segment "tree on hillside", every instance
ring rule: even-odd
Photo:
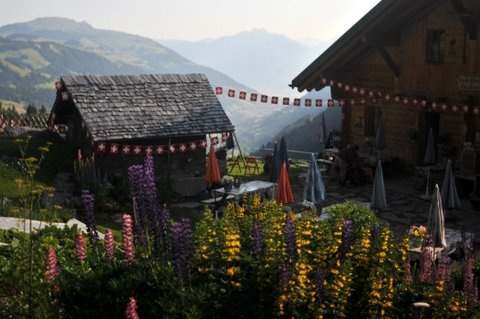
[[[29,104],[26,109],[26,114],[29,115],[35,115],[39,112],[38,111],[34,104]]]
[[[42,105],[39,111],[40,114],[47,114],[48,112],[46,107],[44,106],[46,105]]]

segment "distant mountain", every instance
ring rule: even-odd
[[[199,64],[211,67],[232,77],[238,81],[267,94],[291,94],[292,90],[288,86],[293,78],[326,49],[330,43],[313,44],[309,46],[290,39],[282,35],[273,34],[261,29],[254,29],[247,32],[243,32],[230,36],[193,42],[174,40],[160,40],[162,44],[168,46],[187,58]]]
[[[288,39],[261,31],[247,32],[236,37],[224,38],[220,41],[212,40],[218,48],[222,45],[238,47],[238,54],[231,50],[221,51],[217,49],[211,55],[221,57],[229,54],[231,63],[225,60],[224,65],[237,65],[238,73],[243,67],[246,83],[252,84],[253,89],[212,68],[195,63],[156,41],[143,37],[115,31],[95,29],[87,23],[61,18],[40,18],[29,22],[12,24],[0,27],[0,98],[18,101],[51,107],[54,99],[54,82],[60,75],[79,74],[111,75],[118,74],[167,73],[205,73],[213,87],[218,86],[251,92],[261,89],[249,80],[258,76],[265,80],[261,83],[268,83],[267,72],[272,82],[278,81],[287,84],[303,67],[297,68],[290,65],[311,61],[297,56],[280,59],[289,50],[295,51],[299,47],[293,46],[289,49],[282,49],[278,43],[288,43]],[[237,136],[243,148],[254,147],[268,142],[286,126],[307,115],[319,113],[321,109],[255,103],[229,98],[224,95],[218,97],[237,131]],[[258,56],[255,51],[239,50],[246,45],[257,46]],[[325,99],[330,95],[327,91],[308,93],[315,94]],[[272,91],[265,87],[265,94],[282,94],[272,86]],[[267,43],[261,44],[263,36],[263,42],[270,42],[271,49],[266,51]],[[235,46],[232,41],[236,38],[242,43]],[[293,75],[282,75],[288,68]],[[273,67],[273,61],[277,61],[277,69]],[[269,53],[273,55],[271,59],[267,58]],[[294,92],[287,88],[287,94]],[[249,35],[255,39],[248,41]]]

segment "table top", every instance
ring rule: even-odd
[[[246,193],[254,192],[259,190],[272,188],[274,184],[270,182],[262,181],[250,181],[248,182],[242,183],[239,188],[237,188],[233,187],[231,191],[226,192],[227,194],[236,195],[240,195]],[[213,191],[220,193],[225,193],[225,189],[223,188],[218,188],[220,189],[216,189]]]

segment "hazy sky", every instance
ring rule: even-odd
[[[198,40],[208,38],[216,38],[226,35],[231,35],[254,28],[262,28],[273,33],[283,34],[292,39],[301,40],[308,38],[324,41],[339,37],[380,1],[378,0],[229,0],[80,0],[75,1],[67,0],[0,0],[0,25],[28,21],[40,17],[54,16],[71,18],[77,21],[86,21],[95,28],[116,30],[145,36],[156,39],[169,39]]]

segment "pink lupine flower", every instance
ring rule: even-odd
[[[466,257],[464,269],[464,291],[466,298],[467,304],[470,308],[478,303],[478,290],[474,272],[475,264],[474,266],[475,261],[473,251],[473,249],[470,245],[466,250]]]
[[[86,257],[86,252],[85,241],[82,233],[78,233],[75,239],[75,248],[77,257],[80,262],[83,262]]]
[[[125,259],[128,264],[132,264],[134,262],[135,256],[133,241],[133,225],[132,220],[130,215],[124,213],[123,218],[122,240],[122,244],[124,252],[124,257]]]
[[[125,315],[127,319],[139,319],[139,317],[137,311],[136,312],[137,307],[137,303],[134,297],[130,297],[130,298],[125,311]]]
[[[104,238],[105,242],[105,250],[106,256],[108,261],[112,261],[114,257],[114,244],[115,244],[112,231],[109,228],[106,233]]]
[[[53,283],[54,281],[58,276],[60,272],[60,269],[58,263],[56,254],[54,249],[50,246],[48,250],[46,265],[46,274],[47,280],[49,283]]]

